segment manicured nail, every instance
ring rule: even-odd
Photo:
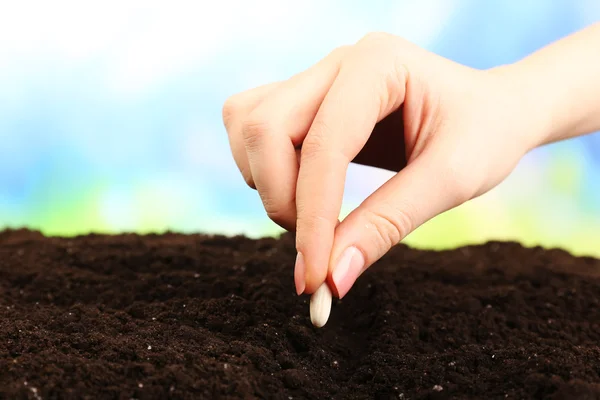
[[[338,292],[339,299],[346,295],[358,277],[363,271],[365,265],[365,261],[362,252],[355,247],[348,247],[342,254],[332,274],[332,278]]]
[[[304,292],[305,288],[305,271],[306,271],[304,259],[302,253],[298,252],[295,264],[294,277],[296,289],[297,294],[300,295]]]

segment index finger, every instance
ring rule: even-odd
[[[376,123],[392,111],[399,99],[384,92],[387,88],[389,76],[376,68],[362,55],[341,66],[338,76],[332,85],[324,100],[302,145],[300,166],[296,191],[297,223],[296,246],[303,259],[305,275],[305,293],[313,293],[327,278],[334,235],[341,208],[347,168],[350,162],[360,151],[368,139]],[[404,90],[400,95],[403,101]]]

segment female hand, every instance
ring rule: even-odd
[[[359,275],[414,229],[433,217],[489,190],[505,178],[525,153],[542,142],[550,124],[536,108],[537,99],[533,98],[514,72],[502,68],[484,71],[468,68],[436,55],[393,35],[374,32],[353,45],[336,49],[316,65],[286,81],[271,84],[234,95],[224,104],[223,115],[234,158],[248,185],[257,189],[269,217],[284,228],[296,231],[298,257],[295,268],[295,282],[298,293],[313,293],[325,280],[340,299],[347,293]],[[350,161],[398,172],[340,223],[339,218],[347,169]]]

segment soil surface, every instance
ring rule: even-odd
[[[0,398],[59,399],[143,399],[166,398],[212,399],[237,398],[310,399],[535,398],[598,398],[600,394],[600,259],[576,258],[561,250],[527,249],[516,243],[495,242],[443,252],[421,251],[398,245],[361,278],[353,290],[341,301],[334,301],[331,317],[325,328],[315,329],[309,321],[308,296],[296,297],[293,286],[294,238],[289,233],[278,239],[256,240],[196,235],[103,236],[97,235],[73,238],[46,238],[36,232],[23,230],[0,232]]]

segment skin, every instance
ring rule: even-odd
[[[324,281],[340,299],[346,294],[360,274],[417,227],[437,215],[485,193],[503,181],[525,154],[537,146],[600,130],[600,24],[596,24],[550,45],[515,63],[487,70],[472,69],[427,51],[399,37],[383,33],[369,34],[354,45],[338,48],[312,67],[285,81],[269,84],[234,95],[224,104],[223,117],[235,161],[248,185],[257,189],[269,217],[285,229],[296,232],[296,245],[299,255],[294,269],[297,293],[313,293]],[[339,218],[347,169],[352,162],[398,172],[341,222]]]

